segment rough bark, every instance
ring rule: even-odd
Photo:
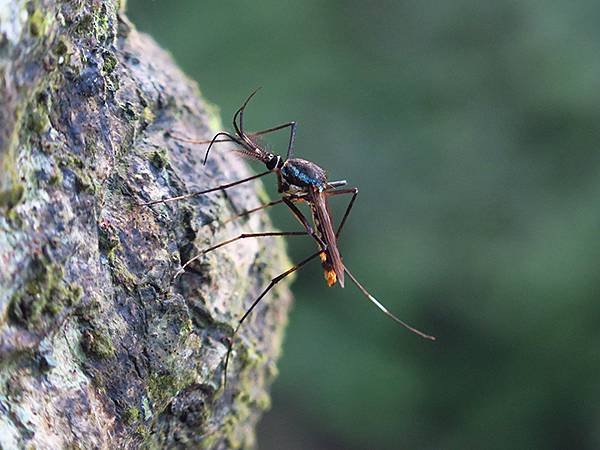
[[[206,255],[180,278],[173,279],[181,264],[203,248],[244,231],[271,229],[268,218],[260,212],[245,220],[224,223],[227,218],[259,203],[260,184],[254,183],[181,202],[142,207],[137,202],[171,196],[221,184],[250,175],[244,163],[218,150],[203,168],[201,149],[174,141],[165,131],[175,129],[187,136],[209,137],[220,125],[213,108],[200,99],[198,89],[175,66],[169,55],[127,21],[119,0],[15,1],[0,2],[0,448],[250,448],[254,441],[253,429],[262,411],[269,406],[268,386],[272,380],[290,298],[287,288],[279,285],[245,324],[235,346],[226,392],[221,389],[227,338],[243,312],[274,275],[288,264],[279,239],[245,240]]]

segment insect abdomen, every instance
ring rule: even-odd
[[[332,265],[328,260],[326,252],[321,252],[320,257],[324,271],[324,277],[329,288],[330,287],[337,283],[337,276],[335,271]]]

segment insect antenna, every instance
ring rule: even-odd
[[[201,140],[188,138],[180,134],[174,130],[168,132],[168,136],[176,140],[193,144],[210,144],[212,139]],[[252,139],[252,138],[266,134],[288,127],[290,127],[296,123],[292,122],[283,124],[263,130],[250,132],[250,133],[245,134]],[[232,139],[228,138],[226,139],[218,139],[213,142],[217,143],[230,142],[236,142]]]
[[[243,115],[245,108],[254,95],[262,88],[259,87],[253,91],[247,98],[234,115],[233,120],[233,125],[238,135],[238,136],[242,138],[246,136],[243,127]],[[237,124],[239,120],[239,125]],[[251,144],[251,142],[248,143]]]
[[[178,141],[185,142],[193,144],[209,144],[205,156],[203,160],[203,165],[205,165],[207,161],[208,155],[213,144],[218,143],[230,142],[234,142],[246,149],[248,148],[247,140],[241,140],[237,137],[223,131],[224,132],[218,132],[212,139],[206,140],[199,140],[187,138],[179,135],[172,132],[168,132],[169,136]],[[216,139],[220,136],[226,136],[226,139]]]
[[[424,333],[408,324],[397,317],[393,314],[385,307],[374,297],[370,294],[346,267],[344,267],[344,270],[351,280],[358,288],[362,292],[366,298],[374,304],[385,314],[393,320],[407,329],[412,332],[426,339],[431,340],[436,340],[435,337]]]

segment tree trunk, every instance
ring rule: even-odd
[[[290,297],[287,287],[278,285],[240,330],[229,367],[227,390],[223,390],[223,365],[228,338],[240,317],[272,277],[289,265],[280,241],[274,238],[245,239],[200,258],[182,277],[174,278],[182,263],[203,249],[244,232],[272,229],[265,213],[256,213],[243,220],[225,222],[228,217],[259,204],[260,186],[256,182],[179,202],[140,207],[138,203],[207,188],[249,176],[246,166],[220,147],[202,167],[203,148],[176,141],[166,131],[175,130],[181,135],[209,138],[221,125],[212,108],[200,99],[197,87],[178,70],[169,56],[147,36],[137,32],[124,16],[122,0],[37,0],[0,2],[0,448],[251,448],[254,444],[254,427],[260,415],[269,405],[268,386],[273,379]]]

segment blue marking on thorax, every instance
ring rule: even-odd
[[[307,184],[316,186],[320,186],[322,184],[319,180],[312,178],[305,173],[299,170],[295,167],[290,165],[291,166],[286,166],[283,170],[291,174],[293,177],[298,179]]]

